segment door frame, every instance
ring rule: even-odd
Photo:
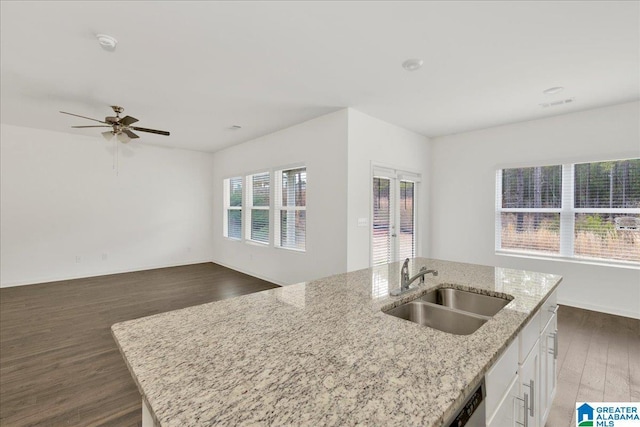
[[[419,231],[419,209],[420,197],[419,195],[422,182],[422,177],[420,173],[405,167],[398,167],[383,163],[371,162],[368,188],[369,190],[369,267],[373,267],[373,181],[374,177],[385,177],[392,180],[393,190],[392,210],[391,215],[395,228],[399,227],[400,208],[399,205],[400,196],[399,191],[399,181],[409,181],[414,182],[414,201],[413,205],[414,227],[414,257],[421,255],[421,241]],[[397,239],[393,242],[392,257],[398,257],[399,240]],[[392,258],[391,262],[400,261],[399,259],[393,260]]]

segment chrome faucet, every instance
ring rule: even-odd
[[[408,266],[409,262],[409,258],[406,258],[402,266],[401,271],[401,285],[400,289],[393,290],[390,294],[393,296],[397,296],[409,291],[409,287],[416,279],[420,278],[420,282],[422,285],[425,281],[424,275],[428,274],[433,274],[433,276],[438,276],[438,270],[427,269],[424,265],[415,276],[409,278],[409,270]]]

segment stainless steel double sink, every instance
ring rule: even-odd
[[[440,288],[428,292],[419,298],[384,312],[390,315],[422,325],[457,335],[468,335],[474,332],[511,301],[508,299],[450,288]]]

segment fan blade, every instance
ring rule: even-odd
[[[122,132],[126,134],[128,136],[133,139],[138,138],[140,137],[131,131],[127,129],[123,129]]]
[[[102,135],[106,140],[110,140],[112,139],[114,135],[113,131],[106,131],[108,132],[103,132]]]
[[[170,132],[152,129],[137,127],[132,127],[134,126],[130,127],[135,130],[145,132],[163,135],[168,136],[170,135]]]
[[[112,127],[108,125],[94,125],[96,126],[90,125],[92,126],[70,126],[73,128],[95,128],[108,127]]]
[[[62,111],[59,112],[61,113],[78,117],[94,121],[102,123],[109,124],[103,121],[91,118],[88,117],[75,114]]]
[[[119,122],[121,124],[125,126],[128,126],[136,122],[138,122],[138,119],[135,118],[130,116],[126,116],[122,118],[121,118]]]

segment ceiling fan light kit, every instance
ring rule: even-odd
[[[112,139],[115,134],[120,142],[129,142],[130,139],[136,139],[140,137],[132,131],[152,133],[160,135],[169,136],[170,132],[160,130],[131,126],[134,123],[138,122],[138,119],[130,116],[120,117],[120,113],[124,113],[124,108],[120,106],[111,106],[116,115],[105,117],[104,121],[88,117],[62,111],[59,112],[61,113],[90,120],[100,123],[102,125],[80,126],[72,126],[72,128],[97,128],[112,127],[111,131],[102,132],[103,137],[108,140]]]

